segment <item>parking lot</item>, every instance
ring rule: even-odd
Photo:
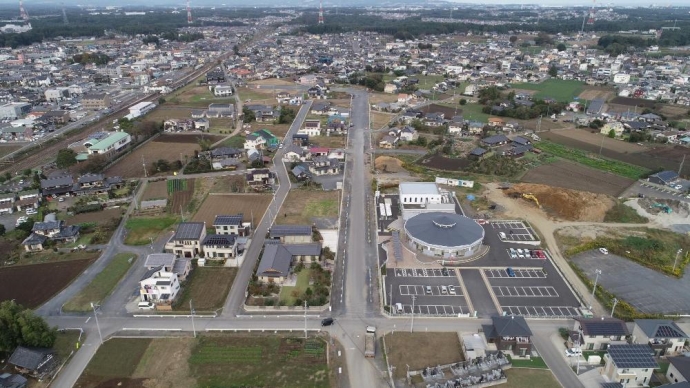
[[[491,221],[489,224],[496,234],[504,233],[505,237],[501,236],[501,240],[506,241],[538,241],[538,237],[532,228],[526,225],[523,221],[515,220],[507,220],[503,221]]]
[[[392,313],[397,315],[412,314],[414,304],[414,311],[415,315],[439,316],[458,316],[458,314],[471,314],[470,310],[455,269],[429,269],[425,268],[407,269],[387,269],[386,284],[386,289],[389,305],[393,306]],[[402,311],[398,311],[395,307],[398,302],[402,305]]]

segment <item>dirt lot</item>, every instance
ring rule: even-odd
[[[288,131],[290,126],[289,124],[282,124],[262,123],[254,122],[250,124],[251,129],[246,129],[252,132],[262,129],[267,129],[276,136],[280,138],[284,138]],[[244,135],[243,131],[241,134]]]
[[[144,202],[146,200],[159,199],[165,199],[168,197],[167,186],[167,180],[162,180],[155,182],[148,182],[145,190],[141,198]]]
[[[190,119],[192,110],[197,108],[180,106],[178,105],[166,104],[158,107],[146,115],[146,120],[151,121],[162,122],[168,119]]]
[[[372,129],[380,129],[386,126],[393,117],[394,115],[390,113],[371,111],[371,118],[372,122],[371,125]]]
[[[246,188],[246,181],[244,175],[227,175],[225,176],[216,177],[212,178],[203,178],[204,180],[209,179],[213,179],[212,183],[209,193],[219,193],[223,194],[236,193],[244,193]]]
[[[67,225],[74,225],[84,223],[92,223],[102,224],[110,222],[110,220],[120,218],[125,210],[125,207],[121,208],[107,209],[99,212],[95,212],[83,213],[75,215],[66,219]]]
[[[171,195],[170,206],[170,213],[175,214],[180,214],[184,210],[186,211],[187,207],[191,201],[194,193],[195,183],[195,179],[187,179],[186,182],[187,185],[185,190],[174,191]]]
[[[553,163],[539,166],[527,172],[521,180],[524,182],[549,185],[564,188],[591,192],[605,194],[617,197],[621,193],[635,181],[623,177],[587,167],[571,162],[559,160]]]
[[[615,200],[608,195],[591,193],[587,192],[568,189],[557,188],[550,186],[538,184],[522,183],[514,185],[510,188],[504,191],[505,196],[513,197],[520,201],[528,201],[533,206],[537,206],[529,199],[520,198],[522,194],[532,194],[537,198],[543,210],[553,217],[565,220],[576,221],[602,222],[607,211],[615,205]]]
[[[589,131],[580,129],[570,129],[568,130],[561,130],[540,134],[541,137],[551,140],[550,136],[560,136],[582,142],[596,147],[596,152],[598,152],[603,140],[602,156],[605,150],[609,150],[620,153],[638,153],[647,150],[647,147],[624,141],[609,138],[598,133],[593,133]]]
[[[343,148],[346,146],[346,142],[347,136],[315,136],[309,138],[309,141],[316,146],[320,147],[333,148]]]
[[[430,168],[441,170],[452,171],[456,171],[470,166],[471,162],[469,159],[463,158],[448,158],[438,154],[434,154],[418,161],[417,164]]]
[[[205,222],[208,227],[212,225],[216,215],[232,215],[242,213],[244,221],[251,222],[253,214],[254,224],[258,224],[264,214],[272,199],[272,195],[254,194],[210,194],[205,200],[194,216],[192,221]]]
[[[270,79],[258,80],[248,82],[248,85],[267,85],[274,86],[272,85],[279,86],[294,86],[295,82],[283,79],[269,78]]]
[[[400,331],[385,336],[385,343],[389,364],[402,367],[397,367],[393,373],[395,379],[404,378],[406,374],[406,365],[409,365],[410,370],[418,370],[430,366],[449,364],[461,361],[464,361],[461,350],[461,347],[457,332],[446,332],[434,333],[430,332],[422,333],[411,333]]]
[[[601,155],[605,157],[640,166],[653,170],[662,169],[676,171],[680,165],[684,154],[690,157],[690,149],[682,146],[654,145],[653,147],[645,146],[639,146],[635,144],[605,138]],[[585,133],[587,131],[577,130],[577,138],[568,137],[574,132],[570,131],[561,131],[543,132],[538,135],[543,138],[560,144],[598,154],[600,149],[602,139],[598,136],[598,141],[591,140],[592,136],[584,135],[580,136],[581,133]],[[690,176],[690,163],[685,163],[680,175]],[[639,150],[634,153],[633,149]]]
[[[431,104],[420,109],[424,114],[431,113],[440,112],[444,114],[445,118],[449,119],[454,116],[456,111],[460,111],[462,107],[459,106],[460,109],[456,109],[451,107],[437,104]]]
[[[623,97],[615,97],[610,101],[612,104],[621,105],[632,107],[639,107],[654,108],[656,102],[652,100],[648,100],[635,98]]]
[[[28,265],[0,268],[0,300],[7,300],[16,299],[17,303],[29,308],[34,308],[39,306],[65,287],[87,267],[94,261],[89,259],[87,260],[76,260],[42,264]]]
[[[600,99],[606,101],[613,95],[614,91],[611,87],[593,86],[585,86],[579,96],[579,98],[587,100]]]
[[[394,173],[403,172],[406,170],[402,167],[404,162],[396,158],[387,156],[379,156],[374,161],[376,169],[382,172]]]
[[[144,177],[144,170],[142,164],[142,160],[146,165],[146,171],[148,176],[157,175],[152,164],[158,160],[163,159],[172,162],[181,158],[190,158],[194,156],[194,151],[201,149],[199,145],[194,142],[185,143],[177,142],[170,142],[163,136],[158,138],[164,138],[164,141],[154,140],[137,149],[106,170],[106,175],[111,176],[120,176],[126,178]],[[165,173],[160,173],[161,175],[171,173],[170,171]]]
[[[683,106],[667,104],[662,104],[659,111],[670,119],[676,119],[687,118],[688,106]]]
[[[237,273],[237,268],[197,267],[189,276],[182,285],[182,293],[178,301],[174,304],[174,309],[178,311],[189,311],[190,306],[189,301],[192,300],[195,311],[213,311],[222,307]]]
[[[369,96],[369,103],[372,104],[385,103],[389,103],[396,102],[398,97],[397,98],[397,94],[375,93],[370,93]]]
[[[293,189],[289,193],[279,212],[275,222],[277,224],[285,224],[312,225],[316,219],[333,219],[337,218],[339,210],[339,202],[338,204],[339,191],[330,191],[308,190]]]
[[[200,133],[191,133],[187,134],[164,134],[155,139],[156,142],[161,143],[172,143],[193,144],[197,144],[201,140],[208,140],[212,143],[222,140],[225,136],[216,135],[212,135]]]

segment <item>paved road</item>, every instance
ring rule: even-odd
[[[274,165],[280,185],[278,189],[274,194],[273,201],[269,207],[271,210],[265,214],[255,229],[252,242],[249,248],[245,254],[245,259],[236,277],[223,309],[222,316],[232,316],[240,313],[244,301],[246,296],[245,291],[257,262],[267,233],[278,211],[282,205],[291,187],[289,176],[284,163],[281,161],[283,152],[280,148],[274,157]],[[291,139],[292,135],[298,131],[307,115],[311,106],[311,100],[302,106],[284,139]],[[285,143],[290,140],[284,140]]]

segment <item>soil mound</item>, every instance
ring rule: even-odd
[[[380,156],[375,159],[374,164],[375,162],[375,168],[380,171],[386,173],[395,173],[405,171],[402,166],[403,162],[396,158],[387,156]]]
[[[614,206],[615,202],[612,196],[587,192],[561,188],[538,184],[519,183],[514,185],[505,191],[505,194],[516,199],[525,200],[534,203],[532,199],[526,198],[520,199],[525,194],[530,194],[536,197],[543,210],[553,217],[565,220],[574,221],[603,222],[606,212]]]

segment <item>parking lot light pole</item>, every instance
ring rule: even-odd
[[[414,332],[413,331],[414,321],[414,312],[416,296],[414,294],[412,297],[412,318],[411,322],[410,333]]]
[[[100,339],[101,345],[103,344],[103,340],[101,331],[97,315],[96,310],[96,306],[92,301],[90,304],[93,310],[96,324]]]
[[[673,268],[672,272],[676,272],[675,271],[677,264],[678,259],[683,250],[682,248],[680,249],[678,249],[678,250],[675,257]]]
[[[614,311],[616,306],[618,302],[618,299],[617,298],[613,298],[613,307],[612,305],[611,315],[609,316],[613,317]]]
[[[590,304],[590,308],[591,310],[595,297],[595,293],[598,281],[598,277],[602,274],[602,271],[599,269],[595,269],[595,275],[596,273],[595,281],[593,286],[592,295],[592,299]]]

